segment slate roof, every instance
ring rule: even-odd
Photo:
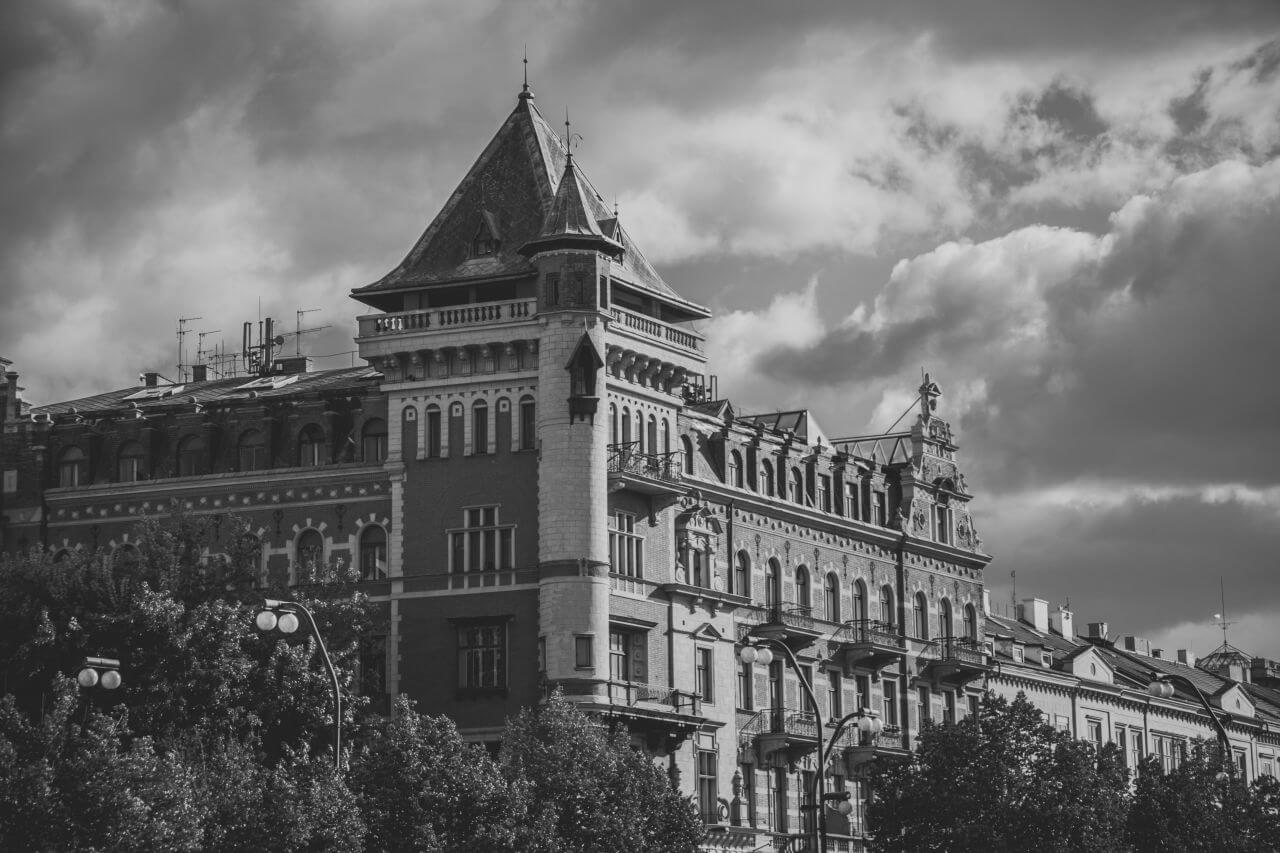
[[[247,376],[186,383],[149,389],[145,386],[135,386],[77,399],[32,408],[32,415],[46,414],[53,416],[77,413],[83,415],[137,408],[144,411],[153,410],[157,411],[181,405],[244,401],[250,399],[250,390],[260,399],[272,399],[325,392],[336,393],[347,391],[361,393],[376,386],[382,375],[368,366],[272,376],[277,382],[296,377],[277,388],[267,386],[241,390],[242,386],[254,381],[258,377]],[[147,390],[170,391],[165,396],[131,400],[126,398]]]
[[[376,282],[353,290],[352,297],[383,310],[391,310],[390,294],[440,283],[487,278],[533,275],[534,267],[518,250],[541,234],[548,221],[554,221],[556,200],[569,157],[563,141],[542,117],[529,93],[525,93],[449,198],[400,264]],[[620,280],[678,307],[695,318],[711,316],[706,308],[683,298],[664,282],[619,224],[577,162],[569,173],[578,181],[581,210],[562,210],[563,225],[601,235],[623,246],[625,253],[614,272]],[[468,258],[470,244],[483,221],[500,241],[493,255]]]

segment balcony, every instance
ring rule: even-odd
[[[756,713],[740,730],[740,742],[743,748],[744,757],[753,759],[764,767],[790,767],[807,754],[818,749],[818,720],[812,712],[780,707],[764,709]]]
[[[608,706],[584,706],[584,710],[595,713],[624,724],[633,732],[645,735],[650,748],[655,751],[660,747],[670,749],[677,746],[700,728],[708,725],[708,720],[702,713],[701,698],[692,692],[679,690],[666,686],[627,681],[611,681],[607,683]]]
[[[782,603],[751,609],[745,618],[745,624],[739,626],[739,642],[750,636],[782,642],[794,651],[806,648],[818,640],[823,632],[814,617],[810,606],[791,603]]]
[[[861,667],[877,672],[903,659],[907,653],[906,639],[894,625],[872,620],[856,620],[845,623],[828,641],[828,654],[831,658],[842,660],[846,676],[851,678],[854,668]]]
[[[639,442],[608,445],[608,478],[610,489],[626,488],[643,494],[676,497],[684,494],[686,490],[683,480],[681,453],[677,451],[657,454],[639,452]]]
[[[920,656],[921,672],[938,683],[947,682],[958,686],[983,676],[992,670],[991,660],[980,642],[966,638],[945,637],[932,640],[925,647]]]
[[[903,732],[897,726],[886,726],[880,733],[874,735],[862,732],[855,727],[846,728],[832,748],[832,755],[841,754],[845,764],[846,775],[852,778],[860,775],[860,769],[868,763],[878,758],[902,758],[908,756],[910,751],[905,744]]]
[[[648,316],[617,307],[610,308],[616,328],[639,338],[659,341],[676,350],[701,355],[705,349],[705,338],[700,334],[676,327]]]
[[[358,340],[436,331],[449,331],[461,328],[497,325],[529,321],[536,313],[536,299],[529,298],[485,303],[478,303],[362,316],[358,318]]]

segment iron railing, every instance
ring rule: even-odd
[[[682,478],[682,455],[679,450],[665,453],[641,453],[639,441],[608,445],[608,472],[613,473],[625,473],[670,482],[679,482]]]
[[[833,648],[843,645],[874,645],[900,648],[904,648],[904,638],[896,625],[876,620],[863,619],[846,622],[832,636],[830,644]]]
[[[942,637],[934,639],[928,643],[922,656],[942,662],[960,663],[979,666],[985,665],[988,661],[984,645],[978,641],[963,637]]]
[[[779,707],[761,709],[740,729],[740,734],[743,739],[748,739],[758,735],[784,733],[788,735],[816,740],[818,736],[818,719],[812,712],[791,708]]]
[[[608,688],[610,700],[616,703],[633,706],[640,702],[649,702],[665,706],[678,713],[684,713],[701,716],[701,697],[692,692],[675,689],[668,686],[626,681],[609,681]]]

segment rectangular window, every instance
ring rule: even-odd
[[[593,638],[588,635],[575,636],[575,667],[579,669],[590,669],[594,667],[593,652]]]
[[[899,726],[897,683],[887,678],[882,681],[883,711],[882,719],[885,726]]]
[[[1057,730],[1065,732],[1069,732],[1071,727],[1070,718],[1064,715],[1055,715],[1055,721],[1054,725]]]
[[[1129,742],[1131,767],[1136,771],[1140,764],[1144,755],[1143,733],[1137,729],[1131,729],[1129,733]]]
[[[360,695],[367,697],[371,700],[371,709],[380,714],[386,715],[390,714],[390,698],[386,688],[387,660],[387,636],[374,636],[360,638],[358,650],[359,682]]]
[[[498,506],[472,508],[464,510],[464,527],[449,532],[450,570],[455,573],[501,570],[514,568],[514,525],[503,525],[499,523]]]
[[[611,630],[609,635],[610,663],[610,680],[614,681],[627,682],[632,679],[631,654],[631,646],[632,636],[626,632]]]
[[[1121,760],[1125,767],[1129,767],[1129,754],[1127,736],[1127,730],[1122,725],[1116,725],[1114,729],[1114,741],[1119,751]]]
[[[805,683],[807,683],[811,689],[815,690],[816,697],[816,688],[820,686],[815,684],[813,669],[812,665],[802,664],[798,668],[798,673]],[[810,710],[807,700],[802,697],[800,701],[802,710]],[[803,694],[803,687],[801,691]]]
[[[426,413],[426,456],[433,458],[441,457],[442,440],[441,435],[441,414],[439,410],[433,409]]]
[[[520,403],[520,450],[534,450],[536,438],[535,405],[533,400],[526,400]]]
[[[458,651],[459,687],[465,689],[506,688],[506,624],[458,626]]]
[[[885,493],[881,491],[875,491],[872,496],[873,514],[873,522],[877,525],[882,527],[887,526],[886,505]]]
[[[935,524],[936,540],[941,543],[945,544],[950,542],[951,535],[950,510],[944,505],[937,505],[935,508]]]
[[[1087,739],[1099,749],[1103,746],[1103,739],[1102,724],[1100,720],[1090,718],[1086,720]]]
[[[957,701],[955,692],[951,691],[946,691],[943,695],[944,704],[943,719],[943,724],[955,724],[957,716]]]
[[[616,512],[610,516],[609,540],[611,569],[613,573],[631,578],[643,578],[643,537],[635,532],[636,516],[628,513]]]
[[[712,648],[695,648],[695,692],[704,702],[712,703],[714,699],[712,657]]]
[[[1264,776],[1275,776],[1275,762],[1273,757],[1265,756],[1261,756],[1259,762],[1259,775]]]
[[[717,760],[717,753],[713,750],[699,750],[697,763],[698,779],[697,778],[699,808],[705,824],[716,824],[720,823],[716,768]]]
[[[828,670],[828,708],[830,717],[837,719],[844,716],[842,690],[842,677],[841,672],[834,670]]]
[[[6,470],[3,474],[3,492],[7,494],[15,493],[17,490],[17,480],[18,474],[17,470]]]
[[[740,664],[738,676],[738,707],[743,710],[754,710],[754,686],[753,665],[745,662]]]
[[[976,695],[967,695],[968,717],[976,718],[979,712],[980,698]]]
[[[788,792],[788,782],[787,771],[782,768],[774,769],[771,779],[771,792],[770,803],[772,824],[775,832],[784,833],[788,832],[788,812],[787,808]]]
[[[871,689],[871,681],[869,676],[865,675],[859,675],[855,677],[857,709],[872,710]]]
[[[364,435],[362,439],[362,446],[363,460],[367,463],[377,463],[384,462],[387,456],[388,438],[386,432],[374,433]],[[318,457],[324,448],[317,443],[315,452],[318,460],[309,464],[318,465],[322,460]]]
[[[802,833],[805,837],[809,837],[813,834],[816,811],[813,800],[815,773],[810,770],[802,770],[800,774],[800,798],[802,802],[801,811],[801,817]]]
[[[918,718],[922,724],[926,720],[931,719],[931,693],[929,687],[919,687],[918,692],[917,704]]]
[[[817,507],[824,512],[831,512],[831,477],[828,475],[819,475],[817,478]]]
[[[746,810],[744,816],[748,826],[756,827],[757,821],[756,784],[756,772],[754,764],[744,764],[739,767],[742,781],[742,798],[746,804]]]
[[[858,494],[858,485],[856,481],[843,482],[844,496],[844,512],[845,516],[852,519],[856,519],[860,518]]]

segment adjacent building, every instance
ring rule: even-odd
[[[1065,629],[995,617],[983,605],[983,551],[953,431],[937,409],[941,389],[926,376],[909,426],[883,435],[851,435],[823,428],[809,411],[741,412],[708,375],[706,343],[696,327],[711,314],[662,279],[540,112],[527,85],[500,128],[402,262],[381,279],[351,292],[363,307],[356,339],[365,367],[316,372],[302,359],[270,359],[256,375],[175,383],[148,375],[141,385],[58,405],[27,407],[10,372],[4,404],[4,549],[102,547],[127,556],[132,522],[177,504],[189,512],[246,517],[261,552],[263,580],[292,580],[308,560],[354,563],[383,617],[362,654],[362,683],[382,703],[406,693],[425,711],[450,714],[472,740],[498,740],[507,716],[557,689],[598,716],[626,726],[683,789],[696,796],[718,849],[781,850],[821,812],[834,851],[862,849],[866,763],[909,753],[923,719],[953,720],[972,712],[983,689],[1022,689],[1085,736],[1142,738],[1144,750],[1158,749],[1142,684],[1122,653]],[[1220,693],[1225,706],[1248,697],[1256,712],[1237,724],[1253,772],[1265,772],[1275,707],[1246,688]],[[850,792],[854,814],[810,807],[820,742],[830,747],[826,790]],[[752,638],[768,638],[791,649],[798,663],[742,664],[738,651]],[[848,728],[832,745],[832,722],[859,709],[873,710],[885,728],[873,737]],[[1195,715],[1177,698],[1158,705],[1191,733]],[[812,684],[820,714],[807,702],[798,676]]]

